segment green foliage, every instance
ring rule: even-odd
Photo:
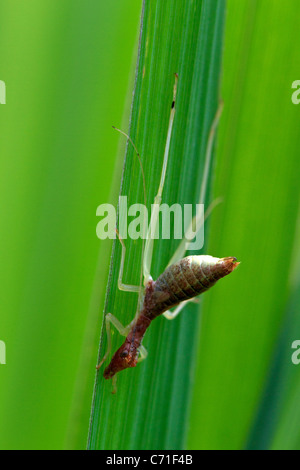
[[[121,119],[129,76],[140,11],[140,1],[115,1],[113,14],[109,3],[92,0],[85,2],[77,0],[29,0],[25,2],[0,2],[0,79],[5,81],[7,89],[7,104],[0,107],[1,250],[1,275],[0,290],[1,300],[0,339],[6,343],[7,365],[0,365],[0,448],[40,448],[85,447],[96,359],[99,330],[99,307],[103,282],[107,275],[107,263],[102,262],[97,270],[99,242],[96,236],[96,208],[100,203],[109,201],[118,140],[110,125]],[[90,300],[94,284],[97,290]]]
[[[215,209],[205,232],[205,253],[217,256],[236,256],[241,263],[239,269],[203,296],[201,308],[191,305],[172,323],[158,317],[143,340],[150,354],[145,362],[119,375],[117,395],[111,395],[111,384],[97,374],[89,435],[89,448],[122,449],[282,449],[299,449],[299,370],[291,361],[291,343],[299,338],[299,108],[291,103],[291,83],[299,78],[300,58],[296,41],[300,27],[297,1],[248,0],[172,0],[145,0],[140,48],[129,132],[141,153],[146,180],[148,208],[157,191],[169,117],[175,71],[179,74],[178,97],[169,164],[163,198],[165,203],[198,203],[208,131],[217,107],[222,59],[222,96],[225,104],[219,131],[217,151],[210,174],[206,204],[221,195],[224,202]],[[110,128],[113,124],[127,132],[133,85],[137,34],[142,1],[54,0],[11,2],[0,0],[0,78],[7,86],[7,105],[0,105],[0,142],[1,296],[0,341],[5,341],[7,365],[0,364],[0,449],[85,448],[111,246],[109,241],[100,242],[95,235],[97,205],[117,201],[126,140]],[[136,312],[137,295],[119,292],[116,284],[121,251],[118,241],[113,247],[105,308],[127,324]],[[120,194],[128,196],[128,204],[144,202],[140,167],[132,148],[128,145]],[[128,239],[124,278],[127,283],[140,282],[141,242]],[[154,279],[161,273],[176,247],[177,241],[160,240],[155,243],[152,271]],[[106,351],[106,335],[102,334],[100,356]],[[117,332],[113,337],[114,349],[123,341]],[[221,48],[226,4],[225,48]]]

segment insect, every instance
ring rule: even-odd
[[[139,293],[139,299],[137,312],[133,320],[128,326],[124,327],[115,316],[110,313],[106,314],[105,319],[107,338],[107,350],[103,358],[97,367],[98,370],[109,356],[111,349],[111,336],[110,325],[111,323],[126,340],[115,353],[103,374],[105,379],[113,379],[114,387],[117,373],[127,368],[134,367],[147,356],[147,351],[141,343],[146,331],[154,319],[162,314],[168,319],[174,319],[188,302],[195,301],[195,297],[201,294],[210,288],[221,278],[231,273],[239,264],[235,257],[216,258],[208,255],[196,255],[184,257],[188,230],[165,270],[155,282],[150,275],[154,239],[150,236],[150,229],[148,229],[143,257],[143,286],[126,285],[122,282],[126,250],[124,242],[117,232],[122,248],[121,260],[118,279],[118,288],[123,291]],[[175,81],[168,129],[159,188],[153,203],[160,207],[167,167],[175,110],[178,77],[175,73]],[[220,105],[212,124],[208,140],[205,158],[204,176],[200,192],[200,203],[204,201],[205,194],[214,136],[222,108]],[[158,211],[153,211],[151,215],[150,227],[155,227],[158,222]],[[196,219],[200,214],[196,214]],[[131,139],[127,136],[133,145]],[[139,155],[134,145],[137,154]]]

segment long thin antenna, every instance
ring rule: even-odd
[[[133,147],[137,155],[141,170],[142,173],[143,183],[144,198],[145,206],[147,206],[146,189],[145,177],[142,163],[141,159],[140,154],[137,149],[137,148],[130,137],[123,131],[114,126],[112,126],[113,128],[114,129],[126,137],[129,141]]]
[[[222,100],[220,100],[219,105],[210,130],[208,140],[205,156],[205,163],[203,176],[199,199],[199,204],[204,204],[208,179],[208,174],[209,172],[213,145],[215,133],[223,110],[224,104]]]

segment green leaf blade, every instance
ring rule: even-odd
[[[218,88],[225,3],[221,1],[216,4],[207,1],[175,2],[153,2],[145,1],[143,27],[130,133],[142,157],[146,177],[148,206],[153,200],[158,188],[171,103],[174,72],[179,74],[178,96],[167,178],[162,199],[170,205],[174,203],[197,203],[203,172],[207,136],[218,104]],[[111,383],[105,383],[100,372],[96,382],[88,448],[113,449],[178,449],[185,447],[186,432],[199,320],[195,306],[190,306],[175,322],[168,322],[162,317],[154,321],[146,335],[143,343],[149,351],[148,359],[136,368],[119,374],[117,395],[111,395]],[[136,295],[117,291],[117,280],[120,258],[120,247],[117,241],[114,249],[111,268],[111,275],[105,311],[114,313],[123,324],[127,324],[132,320],[136,307]],[[144,201],[139,166],[132,149],[128,146],[122,185],[122,194],[128,196],[128,204]],[[124,282],[133,284],[139,282],[140,276],[141,243],[127,239]],[[172,255],[177,243],[173,240],[160,240],[155,243],[152,270],[154,280],[162,272]],[[113,340],[114,350],[121,344],[122,340],[116,333]],[[105,349],[106,340],[104,334],[101,355]]]

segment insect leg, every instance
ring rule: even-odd
[[[196,303],[200,303],[200,299],[196,298],[192,298],[192,299],[187,300],[180,303],[173,311],[169,310],[163,313],[163,315],[166,319],[171,320],[175,319],[177,316],[183,309],[186,305],[187,304],[191,302]]]
[[[117,393],[116,381],[117,383],[117,375],[115,375],[112,379],[112,392],[110,393],[115,394]]]
[[[132,292],[138,292],[140,295],[142,291],[141,287],[135,286],[129,286],[122,283],[123,267],[124,266],[125,252],[126,251],[124,243],[119,235],[118,230],[117,233],[118,237],[122,245],[122,256],[120,269],[119,276],[118,285],[120,290]],[[147,205],[146,192],[146,188],[145,177],[142,163],[140,154],[137,148],[131,138],[123,131],[119,129],[114,126],[111,126],[116,130],[126,137],[133,147],[136,153],[139,163],[142,175],[143,182],[144,200],[145,208]],[[143,247],[142,254],[144,251],[144,240],[143,243]],[[142,269],[141,271],[141,278],[142,276]],[[143,259],[143,254],[142,257]]]
[[[126,252],[126,248],[124,242],[120,236],[117,230],[116,230],[119,240],[122,246],[122,251],[120,267],[119,271],[118,282],[118,286],[119,290],[130,292],[135,292],[140,293],[142,287],[138,286],[130,285],[125,284],[122,282],[124,266]]]
[[[105,320],[106,329],[107,337],[107,349],[105,354],[100,362],[96,367],[97,370],[99,370],[104,362],[105,362],[111,351],[111,332],[108,315],[106,315]]]
[[[125,336],[125,338],[128,334],[130,329],[130,325],[127,325],[125,328],[116,317],[110,313],[109,313],[107,314],[106,315],[106,321],[110,323],[114,326],[121,336]]]
[[[222,100],[219,104],[217,111],[211,126],[209,134],[208,139],[205,156],[205,161],[203,178],[200,190],[199,200],[198,204],[204,204],[208,180],[209,171],[211,158],[214,139],[219,120],[223,109],[223,104]],[[210,204],[205,214],[204,220],[203,220],[201,207],[195,216],[190,223],[188,228],[185,233],[183,238],[171,259],[168,264],[168,266],[175,263],[179,260],[183,258],[186,251],[189,240],[188,240],[187,236],[191,231],[192,227],[195,226],[200,228],[205,220],[211,212],[215,206],[221,202],[221,198],[218,198]]]
[[[143,264],[144,285],[146,285],[151,277],[150,273],[151,267],[153,248],[154,240],[154,236],[156,229],[159,217],[159,207],[161,203],[162,199],[162,195],[165,179],[169,155],[170,144],[175,113],[175,104],[177,89],[178,76],[175,73],[175,80],[173,92],[173,98],[170,115],[166,142],[164,154],[163,163],[159,187],[152,206],[150,226],[147,233]]]
[[[139,354],[140,352],[139,357],[137,362],[140,362],[144,360],[144,358],[145,360],[148,354],[148,351],[146,349],[142,344],[140,347]]]
[[[117,330],[121,335],[126,337],[129,332],[130,326],[124,327],[115,316],[110,313],[108,313],[105,317],[105,321],[107,337],[107,349],[105,354],[101,361],[96,367],[97,370],[100,369],[102,365],[106,360],[110,353],[112,348],[111,337],[111,329],[110,324],[112,324]]]

